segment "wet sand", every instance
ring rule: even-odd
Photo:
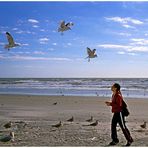
[[[92,97],[56,96],[41,96],[19,95],[0,95],[0,136],[7,134],[11,131],[15,131],[15,141],[6,143],[0,142],[0,146],[107,146],[110,141],[111,141],[110,134],[111,119],[112,115],[110,107],[106,106],[105,101],[110,100],[110,98]],[[129,129],[134,140],[131,146],[148,146],[148,129],[143,129],[139,126],[145,121],[148,121],[148,99],[143,99],[125,98],[129,108],[130,112],[130,116],[126,118],[127,123],[126,123]],[[117,146],[122,146],[126,144],[126,141],[120,128],[117,128],[120,142]],[[93,116],[93,122],[97,120],[99,121],[97,126],[86,126],[90,124],[86,120]],[[9,121],[12,121],[12,127],[7,129],[2,126]],[[58,128],[51,126],[59,123],[60,120],[63,124]],[[66,121],[73,116],[75,121],[71,122]]]

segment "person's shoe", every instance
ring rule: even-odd
[[[117,144],[118,142],[119,144],[119,140],[115,141],[113,141],[109,143],[109,146],[112,146]]]
[[[128,143],[124,146],[130,146],[132,142],[126,142]]]
[[[132,138],[130,141],[129,140],[125,146],[130,146],[132,144],[133,140]]]

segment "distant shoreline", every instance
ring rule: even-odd
[[[1,94],[0,92],[0,97],[3,96],[14,96],[12,97],[17,96],[22,96],[37,97],[43,97],[41,96],[46,97],[62,97],[69,98],[70,97],[77,98],[81,97],[79,98],[88,98],[103,99],[111,99],[111,97],[103,96],[84,96],[70,95],[62,95],[64,96],[60,95],[48,95],[44,94],[46,95],[41,94],[37,95],[39,94]],[[147,100],[148,98],[134,97],[124,97],[123,95],[124,99],[128,99],[126,100],[131,99],[142,99]]]

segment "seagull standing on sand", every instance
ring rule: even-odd
[[[54,102],[53,105],[57,105],[57,102]]]
[[[8,40],[8,43],[10,44],[5,45],[5,47],[4,48],[9,50],[9,49],[17,46],[21,46],[20,45],[15,43],[13,39],[13,38],[9,32],[6,32],[6,36]]]
[[[69,22],[65,24],[65,21],[61,21],[60,25],[58,29],[58,32],[61,32],[62,35],[64,31],[71,30],[70,26],[71,26],[75,25],[71,22]]]
[[[96,121],[92,123],[87,125],[82,125],[85,126],[97,126],[98,124],[98,120],[96,120]]]
[[[11,128],[12,124],[12,122],[10,121],[3,126],[6,128]]]
[[[52,127],[54,127],[58,128],[62,126],[61,120],[58,124],[52,125]]]
[[[14,132],[10,132],[10,134],[9,135],[5,135],[1,137],[0,136],[0,141],[3,142],[13,141],[12,142],[14,141]]]
[[[70,122],[73,122],[74,121],[74,117],[72,116],[71,118],[66,121]]]
[[[146,122],[145,122],[141,125],[139,126],[142,128],[146,128]]]
[[[90,124],[89,126],[97,126],[98,124],[98,120],[96,120],[96,121]]]
[[[93,116],[91,116],[91,118],[85,121],[89,122],[92,122],[93,120]]]
[[[96,49],[91,50],[88,46],[87,49],[87,51],[88,57],[85,58],[88,58],[88,62],[90,62],[90,58],[94,58],[98,56],[97,55],[96,53],[95,55]]]

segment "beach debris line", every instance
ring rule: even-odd
[[[146,121],[143,121],[145,122],[141,125],[139,126],[142,128],[146,128]]]
[[[90,58],[94,58],[98,56],[97,55],[96,53],[95,55],[96,49],[91,50],[88,46],[87,49],[87,51],[88,57],[85,58],[88,58],[88,62],[90,62]]]
[[[21,45],[15,43],[13,38],[9,32],[6,32],[6,36],[8,41],[8,45],[7,43],[4,48],[7,49],[8,49],[9,52],[10,48],[16,47]]]
[[[54,127],[58,128],[62,126],[62,122],[60,120],[59,123],[58,123],[54,125],[51,126]]]
[[[11,128],[12,124],[12,122],[10,120],[8,123],[4,124],[4,127],[7,128]]]
[[[97,139],[97,137],[94,137],[90,138],[85,138],[87,139],[77,138],[80,140],[84,140],[82,141],[86,140],[86,141],[90,140],[94,141],[93,140]]]
[[[72,116],[71,118],[66,121],[70,122],[73,122],[74,121],[74,117]]]
[[[85,120],[88,122],[92,122],[93,120],[93,116],[91,116],[90,119]]]
[[[14,142],[14,132],[10,132],[10,134],[9,135],[5,135],[1,137],[0,138],[1,143],[2,142],[6,142],[10,141]]]
[[[63,32],[69,30],[71,30],[71,28],[69,28],[75,24],[71,22],[69,22],[65,24],[65,21],[63,19],[60,23],[60,25],[58,29],[58,32],[61,32],[61,35],[63,35]]]

